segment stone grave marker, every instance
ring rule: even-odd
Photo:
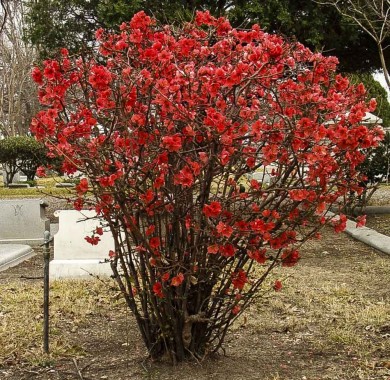
[[[114,249],[114,240],[108,228],[103,228],[104,232],[102,236],[99,236],[101,240],[97,245],[92,245],[85,240],[85,236],[91,236],[93,231],[98,227],[102,226],[103,220],[96,217],[95,211],[84,210],[80,211],[72,210],[61,210],[56,212],[59,217],[59,229],[54,238],[54,259],[50,263],[50,278],[54,279],[65,278],[89,278],[90,274],[97,275],[111,275],[112,271],[109,263],[104,261],[108,258],[109,251]]]

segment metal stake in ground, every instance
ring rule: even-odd
[[[43,309],[44,315],[43,337],[44,351],[45,353],[49,353],[49,267],[50,253],[50,249],[49,245],[52,240],[52,238],[49,231],[44,231],[44,253],[43,251],[44,258],[44,301],[43,306],[44,304],[44,311]]]

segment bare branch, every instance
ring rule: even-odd
[[[6,9],[7,15],[0,38],[0,134],[7,136],[23,135],[28,131],[32,116],[38,111],[38,102],[35,95],[36,89],[30,75],[35,54],[34,49],[26,44],[22,39],[24,25],[23,20],[23,5],[21,1],[17,1],[7,2],[7,0],[0,0],[2,7]]]
[[[348,0],[344,1],[336,0],[312,0],[317,3],[324,5],[333,6],[341,15],[350,20],[368,34],[375,42],[377,46],[382,68],[388,88],[390,89],[390,77],[384,56],[384,51],[387,46],[382,46],[390,37],[390,0]]]
[[[2,32],[6,23],[7,19],[7,9],[5,4],[5,0],[0,0],[0,3],[2,8],[4,12],[4,17],[2,23],[0,27],[0,33]]]

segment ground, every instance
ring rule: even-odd
[[[296,267],[281,270],[274,274],[263,294],[234,326],[226,342],[225,351],[199,362],[184,363],[174,367],[165,362],[153,362],[149,360],[134,322],[113,284],[102,279],[76,283],[67,281],[51,283],[51,331],[50,339],[51,356],[44,355],[41,348],[42,300],[42,252],[23,264],[0,273],[0,346],[0,378],[10,380],[45,379],[49,380],[92,379],[138,380],[145,379],[177,380],[214,379],[276,380],[321,379],[361,379],[390,380],[390,256],[381,253],[343,234],[333,234],[331,230],[325,230],[323,240],[308,242],[304,247],[302,259]],[[271,285],[276,277],[282,280],[283,288],[278,292],[273,292]],[[374,222],[381,226],[381,219]]]

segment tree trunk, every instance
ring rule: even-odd
[[[13,165],[3,164],[3,174],[4,186],[7,186],[13,182],[13,179],[16,174],[18,170],[16,165]]]
[[[383,70],[384,77],[389,91],[390,89],[390,76],[387,67],[383,52],[383,48],[381,44],[379,42],[378,45],[377,44],[380,59],[382,68]]]

